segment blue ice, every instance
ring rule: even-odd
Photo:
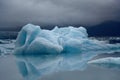
[[[87,30],[83,27],[76,28],[72,26],[70,26],[62,28],[55,27],[54,29],[50,30],[41,29],[40,26],[30,24],[26,24],[28,25],[25,25],[19,33],[19,34],[16,40],[15,47],[15,52],[14,52],[16,56],[17,64],[19,68],[19,70],[23,77],[27,80],[35,80],[39,79],[42,75],[46,75],[54,72],[65,71],[82,70],[86,68],[87,64],[88,61],[94,57],[99,54],[106,53],[120,52],[120,44],[108,44],[104,42],[96,40],[92,40],[88,38]]]
[[[96,66],[110,69],[115,69],[120,70],[120,57],[109,57],[105,58],[102,58],[90,61],[88,63],[93,65]]]

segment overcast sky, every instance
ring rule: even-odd
[[[113,20],[114,21],[120,21],[120,0],[0,0],[0,30],[5,29],[12,29],[12,28],[16,29],[28,23],[38,24],[39,25],[45,27],[43,26],[49,25],[58,25],[62,26],[67,25],[82,25],[87,26],[99,24],[105,21]],[[49,27],[51,26],[47,26]]]

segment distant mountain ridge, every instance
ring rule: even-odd
[[[87,31],[90,37],[112,37],[110,36],[116,37],[120,37],[120,22],[110,21],[106,22],[105,22],[101,24],[89,27],[85,27],[87,28]],[[17,35],[18,35],[18,31],[0,31],[0,39],[16,39]]]
[[[101,24],[95,26],[87,27],[87,29],[89,36],[94,36],[101,37],[105,36],[103,37],[108,36],[113,36],[120,37],[120,22],[110,21],[106,22],[105,22]]]
[[[18,32],[10,31],[0,31],[0,39],[16,39],[16,38],[18,34]]]

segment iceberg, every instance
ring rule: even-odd
[[[57,25],[54,29],[50,30],[41,29],[40,26],[35,25],[31,24],[28,24],[24,26],[19,33],[16,40],[14,53],[16,57],[17,64],[21,74],[27,80],[36,80],[42,76],[42,75],[46,75],[55,72],[64,71],[83,70],[86,68],[87,64],[88,61],[97,55],[101,54],[106,53],[120,52],[120,44],[109,44],[102,41],[95,40],[89,39],[87,32],[87,31],[84,27],[80,27],[76,28],[72,26],[65,27],[61,28],[58,28]]]
[[[102,58],[90,61],[87,63],[89,64],[100,67],[111,69],[115,69],[120,70],[120,57],[109,57],[105,58]]]

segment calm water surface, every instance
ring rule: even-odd
[[[38,80],[120,80],[120,71],[116,70],[112,70],[100,68],[89,66],[88,65],[87,69],[86,69],[83,71],[73,71],[61,72],[55,73],[48,75],[44,76]],[[12,55],[9,55],[5,56],[1,56],[0,59],[0,80],[24,80],[20,73],[19,74],[18,67],[16,65],[16,61],[14,56]]]

